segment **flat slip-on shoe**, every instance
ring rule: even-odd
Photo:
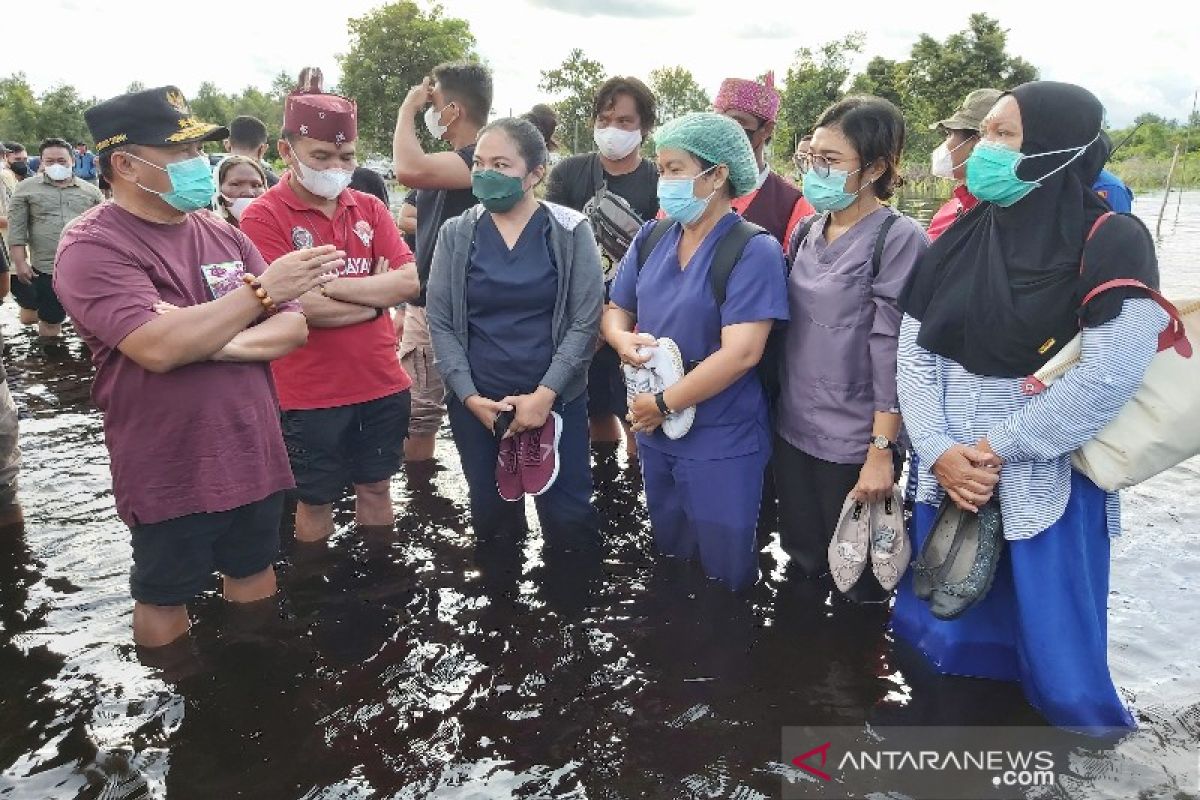
[[[831,539],[828,550],[828,558],[831,575],[838,590],[845,594],[855,585],[865,570],[868,560],[868,551],[870,544],[870,516],[868,506],[848,495],[840,514],[838,524]]]
[[[882,502],[872,503],[870,511],[871,541],[870,556],[872,571],[882,588],[889,591],[894,589],[907,569],[912,555],[911,543],[905,527],[903,513],[903,497],[897,487]]]
[[[923,543],[919,554],[913,565],[913,592],[919,599],[929,601],[940,572],[945,565],[957,538],[957,534],[967,513],[962,510],[948,496],[943,499],[930,529]]]
[[[962,543],[938,577],[930,601],[930,610],[937,619],[951,620],[960,616],[986,596],[994,580],[1004,543],[999,503],[992,501],[981,508],[978,514],[971,515],[967,524],[962,527],[959,536]]]

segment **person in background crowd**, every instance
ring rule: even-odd
[[[768,73],[763,83],[731,77],[723,81],[714,104],[714,110],[731,118],[741,126],[751,144],[759,171],[755,190],[737,199],[732,203],[733,211],[770,232],[783,247],[800,221],[815,212],[798,189],[772,170],[765,157],[766,149],[774,134],[781,101],[780,95],[773,85],[773,73]]]
[[[90,208],[103,202],[104,198],[95,186],[76,177],[73,172],[74,152],[67,141],[57,138],[43,140],[40,148],[43,170],[35,179],[24,181],[13,191],[9,206],[7,244],[17,282],[12,288],[14,297],[23,310],[21,322],[37,322],[39,336],[59,338],[66,313],[53,288],[55,257],[63,231],[68,223]]]
[[[927,228],[928,238],[933,241],[940,237],[949,226],[977,205],[978,201],[968,190],[966,184],[966,163],[978,140],[983,119],[1003,93],[998,90],[989,88],[975,90],[968,94],[959,107],[951,116],[930,125],[930,129],[939,132],[945,139],[931,156],[931,173],[936,177],[955,180],[955,184],[951,198],[935,212]]]
[[[668,556],[699,559],[705,574],[739,591],[755,583],[758,573],[756,535],[765,471],[772,450],[766,392],[755,370],[774,322],[788,319],[783,251],[776,240],[763,234],[749,238],[725,285],[724,302],[719,304],[710,276],[719,242],[743,221],[731,208],[732,200],[754,191],[759,172],[751,146],[741,127],[729,117],[702,112],[673,119],[654,133],[660,179],[656,194],[671,226],[644,259],[638,256],[656,222],[648,223],[634,240],[611,287],[611,303],[604,316],[603,333],[625,364],[640,365],[650,357],[638,351],[652,338],[672,338],[690,369],[682,379],[657,395],[638,394],[630,404],[630,419],[636,432],[650,520],[656,548]],[[669,413],[696,407],[691,429],[679,439],[667,438],[660,427]]]
[[[544,104],[536,104],[522,118],[532,123],[543,136],[549,155],[548,165],[552,168],[561,160],[560,144],[555,138],[558,121],[557,115],[553,108]]]
[[[6,165],[18,182],[22,181],[31,176],[36,171],[30,168],[28,155],[25,148],[21,143],[13,141],[4,141],[3,146]]]
[[[793,157],[793,164],[796,169],[794,176],[794,180],[797,184],[801,183],[808,155],[811,151],[811,147],[812,135],[805,135],[800,137],[797,141]]]
[[[243,213],[253,200],[263,195],[267,189],[268,178],[260,160],[238,155],[231,155],[223,160],[217,170],[217,185],[218,189],[217,204],[221,216],[228,222],[237,227]]]
[[[1092,187],[1095,192],[1104,200],[1111,210],[1117,213],[1132,213],[1133,192],[1118,176],[1106,169],[1102,169]]]
[[[98,174],[95,155],[88,148],[87,142],[75,142],[75,157],[73,170],[75,177],[93,184],[97,182]]]
[[[598,247],[586,218],[571,209],[538,201],[533,190],[545,176],[548,153],[541,133],[527,120],[504,118],[482,128],[473,157],[473,191],[482,204],[447,222],[439,233],[428,292],[428,321],[444,382],[449,389],[449,418],[469,490],[472,526],[479,540],[520,536],[526,529],[523,496],[534,496],[547,551],[599,551],[599,519],[591,501],[592,490],[585,393],[588,361],[594,351],[604,294]],[[511,411],[511,421],[496,428],[499,415]]]
[[[897,298],[928,241],[919,224],[883,205],[899,186],[899,166],[905,142],[904,116],[892,103],[877,97],[851,96],[827,108],[817,120],[804,177],[805,195],[820,215],[788,245],[793,256],[788,286],[791,315],[784,346],[782,390],[776,427],[774,473],[778,488],[780,545],[804,575],[814,579],[829,573],[829,543],[845,500],[851,492],[864,503],[882,500],[896,485],[896,454],[901,424],[896,387],[896,357],[900,315]],[[849,594],[857,600],[881,599],[882,590],[873,575],[862,577]],[[873,257],[882,236],[881,258]]]
[[[1111,537],[1120,533],[1120,501],[1071,468],[1071,453],[1111,422],[1136,392],[1155,354],[1168,317],[1142,288],[1117,288],[1079,305],[1092,289],[1113,279],[1132,279],[1157,288],[1159,275],[1152,236],[1135,216],[1114,216],[1091,188],[1110,151],[1101,131],[1104,109],[1094,95],[1077,85],[1043,81],[1024,84],[1004,95],[988,112],[966,170],[967,186],[981,205],[950,227],[923,256],[900,300],[903,309],[898,378],[906,429],[920,458],[913,550],[919,552],[944,498],[971,513],[998,501],[1005,542],[987,595],[955,620],[936,619],[905,577],[893,608],[894,634],[922,651],[939,673],[1019,682],[1027,699],[1051,724],[1078,729],[1129,730],[1136,725],[1114,686],[1108,666],[1107,618]],[[1039,395],[1026,396],[1021,385],[1080,332],[1083,338],[1081,362]]]
[[[207,211],[216,187],[201,143],[222,139],[226,129],[195,119],[178,88],[166,86],[116,97],[86,110],[85,118],[99,154],[99,167],[113,186],[115,200],[88,211],[64,234],[53,281],[91,353],[96,372],[91,395],[103,415],[117,513],[132,531],[133,563],[130,578],[135,643],[149,647],[165,646],[188,632],[187,603],[210,586],[214,571],[222,573],[224,599],[241,605],[267,599],[277,591],[274,571],[285,492],[294,485],[280,428],[278,408],[267,362],[304,344],[306,322],[294,300],[343,262],[333,247],[292,251],[268,266],[248,238]]]
[[[417,198],[420,190],[411,189],[406,194],[403,200],[398,217],[397,224],[402,233],[406,243],[415,252],[416,241],[415,237],[417,229]]]
[[[641,155],[640,146],[657,123],[657,105],[653,92],[635,77],[614,77],[605,82],[596,93],[592,108],[593,136],[598,151],[566,157],[551,171],[546,194],[547,201],[581,211],[600,189],[597,175],[611,193],[621,196],[643,221],[654,219],[660,210],[656,191],[658,178],[654,163]],[[636,456],[636,441],[626,421],[628,410],[625,382],[616,351],[606,342],[602,342],[591,364],[588,381],[588,412],[592,443],[619,443],[624,432],[629,457]]]
[[[451,62],[434,67],[431,77],[411,89],[399,109],[393,143],[394,169],[398,182],[416,190],[416,263],[423,290],[428,283],[438,232],[445,223],[478,203],[471,189],[471,171],[477,134],[489,117],[493,96],[492,75],[481,63]],[[413,435],[406,444],[405,459],[411,462],[429,461],[435,456],[436,434],[444,420],[446,388],[435,365],[423,295],[406,307],[401,346],[404,362],[414,380],[414,409],[420,416],[413,421]],[[446,141],[452,152],[424,153],[417,134],[416,116],[423,113],[423,125],[434,140]]]
[[[388,208],[376,198],[350,189],[358,138],[357,109],[352,100],[306,89],[291,93],[285,100],[283,132],[277,148],[289,167],[279,184],[249,205],[241,217],[241,227],[266,258],[278,258],[292,250],[329,243],[346,253],[346,262],[336,279],[300,298],[310,329],[307,344],[271,365],[283,414],[283,427],[297,484],[296,538],[308,542],[324,540],[334,532],[332,505],[352,485],[356,501],[356,522],[363,527],[389,527],[395,523],[389,480],[398,470],[408,425],[410,380],[397,360],[394,330],[387,310],[415,296],[418,287],[410,256]]]
[[[0,302],[7,296],[10,290],[10,264],[6,239],[8,228],[8,208],[12,192],[16,187],[19,181],[9,167],[6,156],[7,150],[4,143],[0,143]]]
[[[268,149],[268,131],[265,124],[254,116],[242,115],[234,118],[229,124],[229,136],[224,142],[225,149],[230,155],[246,157],[258,164],[265,176],[268,189],[278,184],[279,178],[264,160]]]

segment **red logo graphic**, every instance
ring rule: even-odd
[[[792,764],[797,767],[825,781],[831,781],[831,774],[805,763],[809,758],[817,754],[820,754],[820,766],[824,767],[826,763],[831,743],[828,741],[823,744],[808,751],[792,759]]]

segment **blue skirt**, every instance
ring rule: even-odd
[[[911,571],[900,584],[892,618],[892,632],[918,648],[940,673],[1019,682],[1028,701],[1053,725],[1096,733],[1133,729],[1137,726],[1116,692],[1107,664],[1107,598],[1109,586],[1110,552],[1104,492],[1080,473],[1073,473],[1070,498],[1064,515],[1054,525],[1028,540],[1007,541],[992,588],[984,600],[954,621],[937,620],[912,591]],[[916,504],[913,520],[913,548],[917,553],[933,524],[937,509],[929,504]]]

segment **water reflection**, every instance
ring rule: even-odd
[[[607,548],[601,559],[562,561],[544,556],[535,517],[528,538],[478,549],[468,528],[464,481],[451,456],[441,467],[411,470],[397,478],[398,520],[394,531],[354,529],[349,505],[337,507],[338,531],[328,544],[304,547],[285,537],[279,604],[238,615],[211,593],[196,606],[194,637],[164,663],[142,663],[129,641],[128,534],[113,512],[98,416],[86,401],[91,371],[77,339],[49,353],[18,328],[10,306],[2,312],[13,391],[20,405],[26,461],[21,486],[29,527],[0,541],[0,797],[340,798],[685,797],[755,799],[780,795],[780,727],[798,724],[927,723],[1024,724],[1037,720],[1014,686],[939,677],[887,638],[885,608],[836,602],[822,583],[794,579],[770,537],[761,564],[765,580],[744,598],[735,599],[703,579],[694,566],[653,557],[637,469],[613,449],[596,452],[597,499]],[[1194,796],[1195,786],[1173,786],[1171,776],[1195,766],[1194,745],[1200,733],[1200,652],[1179,646],[1200,636],[1200,556],[1186,540],[1200,524],[1195,496],[1200,470],[1193,462],[1128,493],[1126,535],[1114,548],[1111,630],[1113,674],[1137,712],[1143,730],[1114,749],[1080,755],[1078,776],[1061,797]],[[1200,288],[1200,195],[1193,194],[1160,250],[1168,292]],[[940,199],[905,197],[900,207],[923,219]]]

